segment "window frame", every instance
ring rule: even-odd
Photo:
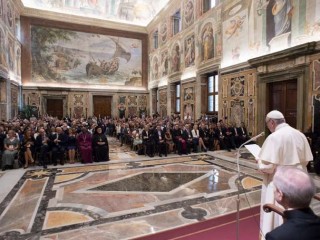
[[[158,30],[155,30],[153,34],[153,45],[154,49],[158,49],[159,45],[159,34]]]
[[[217,4],[217,0],[203,0],[202,3],[202,12],[203,14],[207,12],[211,9],[215,7]]]
[[[181,14],[181,10],[179,9],[174,13],[176,14],[172,15],[172,34],[173,36],[177,34],[182,31],[182,25]],[[178,21],[178,24],[176,24],[176,21]]]
[[[178,82],[175,86],[175,112],[176,114],[180,114],[181,112],[181,84],[179,83]],[[176,107],[179,106],[179,109]]]
[[[210,114],[218,114],[219,108],[219,75],[216,73],[211,73],[213,74],[208,74],[207,79],[207,113]],[[212,90],[211,92],[209,86],[212,79]],[[212,105],[210,100],[210,98],[211,96],[212,98]],[[210,108],[210,107],[210,103],[212,107],[212,112]]]

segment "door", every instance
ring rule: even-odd
[[[98,117],[100,116],[101,118],[109,116],[110,118],[111,114],[111,109],[112,97],[108,96],[93,96],[93,102],[94,116]]]
[[[54,117],[58,117],[60,119],[64,118],[63,117],[63,99],[47,99],[47,114],[52,116]]]
[[[295,80],[288,80],[290,81],[286,81],[270,83],[268,88],[269,90],[269,101],[267,101],[268,106],[267,107],[268,112],[272,110],[278,110],[283,113],[287,123],[292,127],[296,127],[297,121],[296,116],[297,118],[297,81]]]

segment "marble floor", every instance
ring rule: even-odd
[[[44,170],[39,167],[30,168],[26,170],[20,169],[0,172],[0,239],[105,239],[130,239],[224,215],[235,211],[238,192],[237,182],[238,177],[235,160],[236,152],[227,153],[223,151],[179,156],[173,153],[164,158],[151,158],[137,155],[127,146],[120,147],[116,141],[111,139],[110,162],[101,164],[97,163],[88,165],[72,164]],[[240,158],[241,183],[240,204],[241,209],[250,208],[260,204],[261,175],[255,170],[255,160]]]

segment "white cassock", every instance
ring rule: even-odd
[[[274,197],[274,186],[272,181],[277,165],[288,166],[293,166],[307,171],[306,166],[308,162],[313,160],[313,156],[308,142],[304,134],[285,123],[282,123],[277,126],[274,132],[267,137],[262,147],[257,160],[258,160],[258,168],[264,172],[262,189],[261,194],[260,228],[263,236],[278,226],[282,224],[282,217],[279,215],[272,212],[270,213],[265,213],[262,208],[265,203],[277,204]],[[264,237],[260,238],[264,240]]]

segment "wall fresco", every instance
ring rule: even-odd
[[[32,40],[32,82],[39,82],[71,83],[84,84],[95,84],[118,85],[142,86],[142,51],[141,40],[96,34],[72,31],[54,28],[49,28],[36,26],[32,26],[31,30]]]

